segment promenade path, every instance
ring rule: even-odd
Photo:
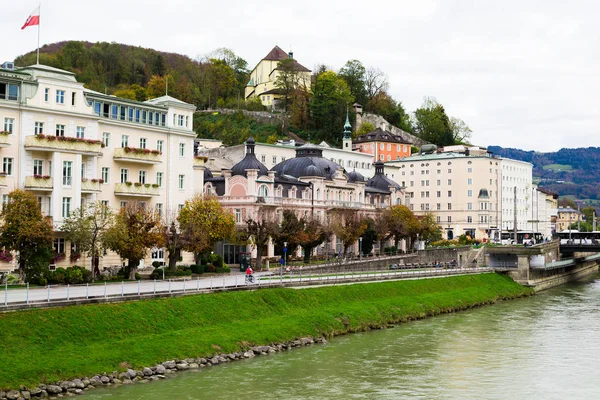
[[[296,271],[286,273],[282,276],[273,272],[257,272],[255,283],[247,285],[243,273],[236,273],[206,277],[171,280],[149,280],[83,285],[65,285],[12,289],[0,286],[0,312],[18,309],[130,300],[136,300],[144,298],[163,297],[231,290],[252,290],[273,287],[298,287],[312,285],[327,285],[388,280],[424,278],[490,272],[491,268],[481,267],[479,268],[426,268],[405,270],[371,271],[359,271],[332,273],[321,273]]]

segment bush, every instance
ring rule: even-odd
[[[216,268],[216,273],[225,273],[229,274],[231,271],[229,267],[227,266],[226,266],[222,268]]]
[[[218,254],[213,253],[209,255],[208,260],[209,263],[216,268],[223,268],[224,264],[223,257],[219,254]]]
[[[190,268],[193,274],[200,274],[204,273],[205,267],[204,265],[191,264]]]
[[[212,265],[207,265],[205,268],[205,272],[210,272],[208,273],[214,272],[216,271],[216,267]]]
[[[48,278],[49,283],[59,284],[65,284],[66,282],[66,271],[64,268],[60,267],[53,270]]]
[[[161,266],[161,263],[158,261],[154,261],[153,263],[152,261],[152,266],[155,268],[157,268]]]

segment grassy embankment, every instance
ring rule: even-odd
[[[24,311],[0,314],[0,388],[16,388],[20,385],[31,385],[122,369],[127,365],[137,368],[176,358],[197,357],[238,350],[244,346],[286,341],[299,337],[343,334],[389,323],[410,320],[532,294],[530,289],[522,287],[505,276],[491,274],[325,287],[302,290],[285,289],[233,292],[131,302]]]

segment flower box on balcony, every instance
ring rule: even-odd
[[[119,183],[115,184],[115,195],[127,196],[144,197],[150,197],[159,195],[159,188],[149,184],[141,184],[137,183],[132,185],[130,181],[126,183]]]
[[[114,160],[118,161],[137,162],[147,164],[156,164],[161,163],[161,155],[162,153],[156,150],[145,149],[141,149],[128,147],[121,148],[115,149],[114,154]]]
[[[41,134],[37,135],[26,137],[25,147],[27,150],[48,151],[57,151],[86,154],[91,155],[101,155],[104,144],[100,141],[96,140],[59,136],[48,136]]]
[[[33,190],[53,190],[53,181],[50,177],[46,176],[34,175],[36,176],[25,176],[25,188]]]

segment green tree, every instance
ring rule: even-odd
[[[394,238],[396,248],[399,241],[405,239],[411,244],[410,239],[414,237],[419,231],[419,222],[411,210],[406,205],[395,205],[384,211],[383,216],[387,221],[389,236]]]
[[[215,197],[197,195],[186,201],[177,219],[179,224],[179,228],[184,239],[184,249],[194,254],[196,264],[200,264],[202,255],[213,250],[214,247],[218,241],[228,239],[233,236],[235,229],[235,219],[231,211],[224,209]]]
[[[296,214],[293,210],[285,209],[282,215],[282,221],[279,228],[276,231],[273,238],[278,249],[282,249],[285,243],[287,242],[288,254],[294,252],[300,243],[298,236],[303,228],[303,223],[298,218]]]
[[[451,127],[449,119],[445,112],[444,107],[433,98],[426,98],[421,107],[414,112],[414,124],[415,133],[422,139],[440,146],[455,145],[454,134]]]
[[[338,74],[341,77],[345,80],[353,97],[354,97],[355,101],[364,106],[367,104],[367,95],[365,78],[366,74],[366,70],[362,63],[358,60],[353,59],[346,62],[346,63],[340,70]]]
[[[312,97],[310,103],[310,109],[315,128],[329,134],[333,132],[341,132],[346,118],[346,112],[348,105],[353,103],[353,98],[346,82],[332,71],[327,71],[319,75],[315,84]],[[337,133],[336,136],[341,136]]]
[[[372,251],[374,246],[373,246],[378,236],[376,228],[375,221],[371,218],[366,218],[367,226],[365,231],[362,236],[361,247],[360,251],[364,254],[370,254]]]
[[[153,75],[148,83],[146,91],[148,98],[154,98],[164,96],[167,90],[166,84],[168,80],[169,90],[174,89],[175,83],[173,78],[170,74],[165,76]]]
[[[3,222],[0,228],[0,245],[7,250],[17,252],[19,271],[22,279],[26,277],[30,282],[40,277],[43,268],[48,266],[52,256],[52,227],[51,220],[42,216],[37,199],[31,192],[17,189],[9,193],[8,197],[9,201],[4,206],[1,213]]]
[[[123,259],[127,259],[128,263],[129,279],[135,279],[135,275],[140,262],[145,256],[148,250],[155,247],[162,247],[164,239],[162,235],[162,225],[160,216],[142,203],[134,202],[130,202],[126,206],[121,208],[114,218],[113,222],[106,230],[102,238],[104,247],[117,253]]]
[[[292,93],[297,90],[303,90],[307,91],[307,88],[303,87],[301,80],[302,80],[302,75],[297,62],[291,58],[280,60],[276,69],[277,75],[274,84],[283,96],[284,109],[287,113],[292,99]]]
[[[458,144],[469,144],[470,142],[472,131],[466,124],[463,120],[458,118],[452,117],[450,119],[450,128],[452,132],[454,142]]]
[[[366,121],[363,121],[356,131],[355,134],[356,137],[367,134],[375,130],[375,129],[374,125]]]
[[[433,213],[426,213],[425,215],[417,217],[418,223],[416,233],[419,239],[429,243],[441,240],[442,236],[440,228]]]
[[[95,278],[100,273],[99,268],[99,259],[102,248],[102,236],[106,230],[113,222],[113,214],[110,208],[98,202],[89,203],[87,207],[74,210],[69,217],[64,220],[61,230],[65,235],[66,240],[76,244],[80,252],[85,253],[92,259],[92,273]]]

